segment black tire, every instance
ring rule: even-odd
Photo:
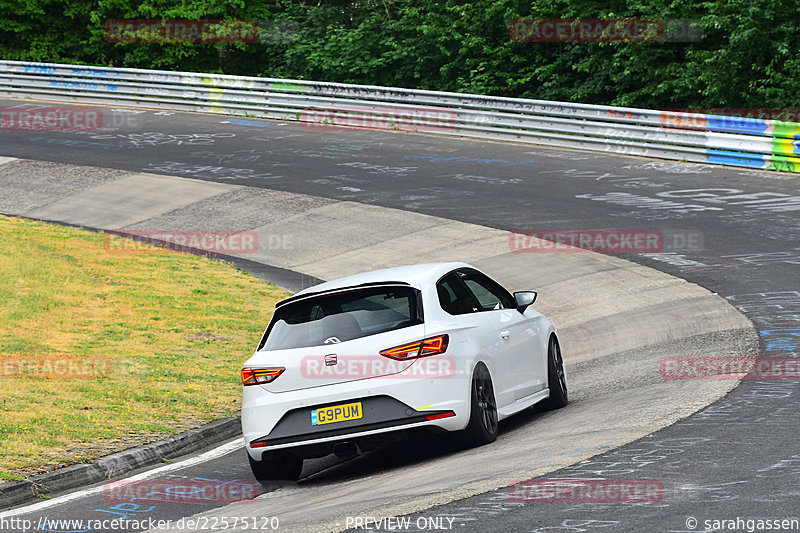
[[[459,434],[459,441],[465,447],[474,447],[484,445],[495,441],[498,433],[498,423],[497,406],[490,374],[487,368],[483,363],[479,363],[476,367],[472,377],[471,390],[471,406],[470,417],[467,427]]]
[[[551,410],[561,408],[568,404],[568,392],[563,360],[559,343],[555,335],[551,335],[548,344],[548,386],[550,389],[550,394],[549,398],[540,404],[542,410]]]
[[[247,455],[253,475],[262,485],[266,485],[270,482],[279,481],[295,481],[299,479],[302,470],[303,460],[289,453],[264,453],[261,461],[254,460],[248,453]]]

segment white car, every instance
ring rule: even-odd
[[[559,341],[553,324],[531,307],[537,293],[529,291],[511,293],[480,271],[464,263],[435,263],[392,268],[356,275],[310,287],[277,304],[276,310],[253,356],[244,363],[241,375],[243,386],[242,421],[244,439],[253,473],[259,481],[299,479],[303,459],[331,454],[348,457],[386,442],[425,432],[456,432],[464,445],[475,446],[495,441],[499,421],[540,402],[548,409],[567,405],[567,385]]]

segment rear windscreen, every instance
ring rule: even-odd
[[[270,326],[260,344],[259,350],[274,350],[329,345],[423,323],[419,308],[419,291],[409,287],[386,286],[352,290],[302,300],[284,305],[277,309]]]

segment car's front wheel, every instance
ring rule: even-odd
[[[261,461],[253,459],[248,453],[248,458],[254,477],[263,485],[273,481],[295,481],[299,479],[302,468],[303,460],[289,453],[264,453]]]
[[[460,441],[465,447],[474,447],[490,443],[496,440],[498,432],[498,420],[497,407],[491,377],[487,367],[483,363],[479,363],[476,367],[472,377],[471,392],[471,406],[470,417],[467,427],[461,432]]]

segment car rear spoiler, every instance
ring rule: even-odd
[[[276,305],[276,309],[285,305],[308,298],[316,297],[328,294],[334,294],[367,288],[385,286],[392,286],[411,287],[410,283],[399,281],[387,281],[385,282],[369,282],[356,285],[336,288],[323,291],[311,292],[296,295],[278,302]]]

